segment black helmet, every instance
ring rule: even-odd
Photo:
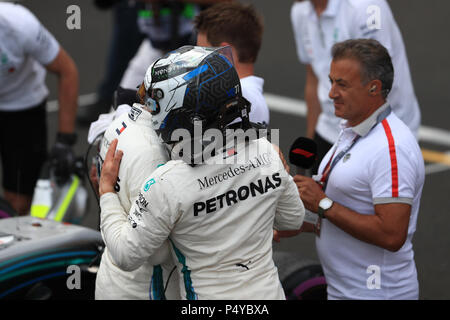
[[[152,117],[152,126],[165,143],[173,143],[171,136],[175,129],[187,129],[194,138],[194,125],[201,124],[201,135],[206,130],[212,128],[223,130],[236,118],[241,117],[243,123],[248,124],[248,114],[250,110],[250,104],[243,98],[239,78],[234,66],[230,47],[214,48],[191,46],[184,46],[167,54],[152,64],[148,69],[144,78],[145,94],[144,102],[151,111]]]

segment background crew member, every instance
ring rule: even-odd
[[[173,19],[169,15],[171,9],[163,6],[167,5],[167,1],[149,0],[140,0],[144,3],[148,10],[140,10],[139,24],[141,31],[145,33],[147,37],[142,43],[138,51],[129,64],[120,82],[120,87],[133,89],[140,84],[142,79],[145,75],[148,66],[165,53],[184,45],[192,44],[196,41],[195,37],[194,22],[195,16],[210,6],[220,2],[228,2],[233,0],[203,0],[175,1],[170,3],[170,6],[175,6],[175,2],[184,7],[179,15],[180,17],[180,24],[179,28],[180,32],[184,32],[184,36],[175,41],[171,41],[172,38],[168,30],[173,23]],[[154,14],[157,10],[164,12],[164,20],[157,25],[153,18]],[[164,39],[161,43],[161,38]]]
[[[76,139],[74,132],[78,93],[78,71],[72,59],[47,30],[30,11],[21,5],[10,3],[0,3],[0,118],[2,123],[0,127],[0,151],[2,160],[4,196],[18,214],[24,215],[29,213],[34,188],[42,165],[47,157],[47,144],[46,101],[48,90],[45,83],[46,69],[58,76],[58,91],[59,115],[58,134],[50,155],[58,183],[69,177],[70,167],[75,159],[71,148]]]
[[[139,49],[141,44],[146,37],[140,30],[137,23],[139,10],[143,9],[144,5],[141,1],[119,0],[93,0],[96,7],[101,10],[112,10],[113,20],[111,24],[112,28],[112,32],[105,61],[105,71],[96,91],[96,100],[78,111],[77,118],[78,123],[84,125],[89,124],[97,119],[98,115],[109,111],[113,102],[114,93],[129,65],[130,61]]]
[[[204,163],[195,166],[197,153],[184,149],[183,160],[170,161],[155,171],[143,184],[141,190],[143,201],[133,204],[128,220],[124,215],[114,190],[122,151],[115,153],[116,141],[112,142],[103,165],[100,183],[102,218],[101,227],[112,258],[117,265],[126,270],[132,270],[138,267],[169,237],[179,267],[182,295],[186,299],[281,299],[285,298],[272,257],[272,227],[283,230],[299,228],[303,221],[304,209],[294,182],[284,169],[277,152],[264,137],[247,142],[243,141],[229,149],[217,144],[216,153]],[[223,55],[209,48],[193,47],[183,47],[159,60],[148,71],[145,80],[146,102],[152,109],[152,125],[163,140],[171,147],[176,148],[181,142],[187,146],[200,141],[201,137],[195,134],[194,126],[201,122],[203,130],[199,134],[203,136],[206,128],[224,130],[236,117],[243,117],[243,129],[248,122],[248,103],[242,98],[238,76],[229,59],[231,53]],[[189,132],[192,140],[175,143],[173,134],[176,129]]]
[[[231,46],[236,70],[239,76],[243,92],[242,95],[251,102],[250,121],[267,125],[269,125],[269,110],[263,94],[264,79],[254,75],[255,64],[261,46],[264,26],[262,18],[252,5],[235,2],[224,2],[212,6],[198,14],[194,20],[195,28],[197,31],[197,46],[212,46],[216,47]]]
[[[291,18],[298,56],[301,62],[307,65],[305,92],[305,99],[307,107],[307,137],[314,138],[318,145],[318,161],[312,170],[313,174],[317,172],[318,165],[325,154],[338,137],[340,119],[334,113],[333,103],[328,96],[330,85],[328,78],[332,46],[336,43],[347,39],[366,38],[375,39],[387,48],[392,59],[396,74],[390,95],[388,99],[393,111],[411,130],[417,138],[421,119],[420,109],[414,91],[409,68],[408,61],[402,37],[388,4],[385,0],[312,0],[308,1],[297,1],[291,8]]]
[[[418,299],[419,290],[412,241],[415,230],[424,180],[424,163],[420,149],[414,136],[407,126],[393,113],[387,100],[394,76],[394,70],[387,49],[375,40],[361,39],[344,41],[333,46],[331,67],[329,77],[331,84],[329,96],[334,102],[336,116],[343,118],[342,130],[337,141],[320,164],[318,181],[323,185],[323,189],[313,179],[298,175],[294,177],[306,207],[321,217],[320,237],[316,237],[317,250],[327,281],[329,299]]]

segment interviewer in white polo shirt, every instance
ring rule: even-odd
[[[385,0],[312,0],[295,2],[291,10],[291,18],[298,56],[301,62],[307,65],[307,70],[305,90],[305,100],[308,108],[307,123],[307,136],[315,139],[318,144],[319,161],[337,139],[340,130],[339,125],[340,119],[334,113],[333,103],[328,96],[330,85],[328,78],[331,56],[331,49],[334,44],[348,39],[367,38],[378,40],[387,49],[392,59],[396,74],[388,100],[394,113],[406,124],[417,137],[421,119],[419,105],[414,92],[406,52],[401,33],[395,21],[389,6]],[[314,167],[312,173],[318,168]]]
[[[331,84],[330,97],[334,102],[336,116],[343,118],[339,138],[321,162],[319,169],[319,176],[314,179],[298,175],[294,179],[297,184],[301,198],[307,208],[321,217],[321,229],[316,239],[317,250],[327,281],[329,299],[418,299],[419,291],[413,249],[411,241],[415,231],[424,178],[424,164],[420,149],[414,136],[409,129],[391,110],[386,98],[391,88],[394,72],[388,51],[375,40],[360,39],[345,41],[334,46],[329,77]]]

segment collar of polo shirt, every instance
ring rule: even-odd
[[[336,16],[339,10],[339,6],[342,0],[328,0],[328,3],[326,8],[321,15],[321,16],[332,17]],[[311,1],[309,1],[309,15],[314,16],[317,20],[317,16],[313,5]]]
[[[359,124],[353,127],[352,128],[352,132],[353,131],[358,135],[362,137],[367,135],[373,127],[377,122],[377,119],[379,115],[383,112],[389,107],[389,103],[386,102],[369,116],[369,117]],[[341,124],[342,128],[347,128],[347,121],[343,120]]]

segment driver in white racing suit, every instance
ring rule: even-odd
[[[123,113],[112,122],[106,131],[101,142],[98,158],[98,164],[102,163],[110,143],[113,139],[118,139],[120,148],[127,154],[123,159],[115,188],[121,206],[128,212],[131,207],[133,201],[138,201],[139,188],[142,181],[159,166],[167,162],[168,158],[167,150],[163,146],[151,126],[151,115],[145,106],[135,103],[128,113]],[[170,255],[168,243],[166,241],[154,256],[136,270],[129,273],[118,268],[111,259],[108,248],[105,247],[97,274],[95,296],[96,300],[141,300],[180,299],[179,295],[177,274],[173,273],[168,282],[169,275],[175,266]],[[138,166],[137,162],[143,164]],[[100,171],[100,167],[96,170]]]
[[[101,229],[111,257],[115,264],[124,270],[134,270],[150,257],[168,237],[173,248],[172,253],[178,264],[181,295],[183,299],[286,299],[272,257],[272,244],[273,228],[280,230],[296,230],[303,224],[304,208],[292,178],[285,170],[277,152],[264,137],[237,142],[230,148],[216,148],[214,155],[198,165],[198,153],[183,151],[182,160],[173,160],[155,170],[142,184],[138,201],[133,204],[127,219],[114,188],[123,151],[115,153],[117,142],[113,140],[104,161],[100,182]],[[207,48],[185,46],[156,61],[148,70],[145,79],[146,103],[152,110],[152,125],[163,141],[172,146],[172,157],[178,154],[180,144],[190,145],[191,141],[174,142],[172,133],[177,129],[184,128],[197,140],[195,120],[202,122],[201,136],[206,129],[216,128],[223,132],[234,119],[242,117],[241,127],[247,130],[249,105],[241,95],[239,79],[229,56],[224,52]]]

